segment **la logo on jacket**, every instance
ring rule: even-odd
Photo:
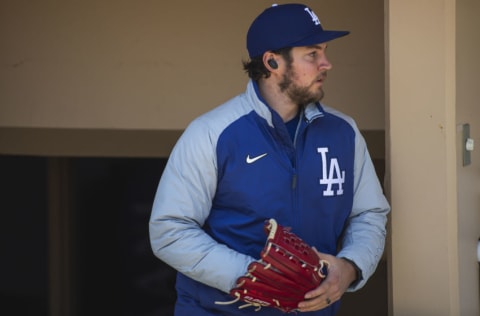
[[[323,192],[323,196],[343,195],[343,185],[345,182],[345,171],[340,170],[339,162],[337,158],[331,158],[328,162],[327,158],[328,148],[326,147],[317,148],[317,152],[321,155],[322,165],[322,176],[319,181],[321,185],[326,185],[326,188]],[[333,190],[333,185],[339,185],[336,191]]]

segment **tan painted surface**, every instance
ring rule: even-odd
[[[462,122],[468,122],[473,126],[472,136],[478,138],[480,119],[475,93],[479,63],[473,52],[480,48],[478,40],[472,40],[478,27],[478,3],[474,1],[392,1],[388,2],[387,43],[388,58],[387,67],[387,80],[389,108],[387,112],[389,183],[393,211],[392,216],[390,265],[391,273],[390,314],[395,316],[420,315],[425,316],[456,315],[479,315],[479,287],[478,264],[474,259],[476,252],[474,248],[478,238],[480,225],[479,216],[480,209],[479,190],[480,177],[478,155],[473,154],[473,164],[465,168],[461,166],[460,140],[457,125]]]
[[[182,130],[192,119],[244,90],[247,78],[242,69],[241,60],[247,58],[245,38],[248,27],[255,16],[274,2],[270,1],[138,1],[120,0],[100,1],[89,0],[85,1],[1,1],[0,9],[2,48],[0,52],[0,127],[133,129]],[[310,0],[304,2],[313,8],[326,28],[352,30],[351,36],[339,40],[330,46],[330,58],[334,65],[328,81],[326,102],[356,117],[361,129],[384,130],[383,57],[383,6],[381,0],[374,0],[366,7],[362,2],[330,0],[320,2]]]
[[[478,95],[480,7],[478,0],[385,0],[387,46],[384,54],[383,1],[326,0],[322,1],[304,1],[311,5],[326,28],[352,30],[350,36],[334,42],[329,48],[329,56],[334,65],[328,79],[325,102],[355,117],[362,130],[384,130],[386,102],[389,191],[393,206],[389,252],[390,294],[391,315],[441,315],[462,316],[479,315],[479,273],[474,251],[480,232],[480,182],[479,149],[480,119]],[[196,116],[244,90],[247,79],[241,69],[241,60],[246,58],[245,33],[254,16],[272,1],[223,1],[217,0],[181,2],[151,1],[108,1],[56,2],[44,1],[4,1],[0,3],[0,68],[0,153],[67,155],[166,155],[181,130]],[[472,136],[477,142],[470,167],[461,166],[459,124],[470,123]],[[386,96],[384,92],[384,62],[387,58]]]
[[[477,32],[480,28],[480,1],[462,0],[457,0],[457,29],[456,33],[457,49],[456,59],[457,71],[456,116],[457,128],[466,123],[470,124],[470,133],[476,144],[476,148],[471,154],[472,164],[464,167],[462,163],[463,138],[461,129],[457,129],[457,174],[458,204],[458,230],[460,301],[460,315],[480,315],[480,288],[479,265],[477,261],[476,252],[477,241],[480,236],[480,104],[478,96],[478,88],[480,68],[480,62],[478,55],[480,48],[480,37]]]

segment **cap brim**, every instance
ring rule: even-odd
[[[303,46],[309,46],[323,43],[328,42],[347,35],[351,32],[347,31],[322,30],[322,32],[314,34],[310,36],[306,37],[299,41],[293,43],[292,42],[290,46],[294,47]]]

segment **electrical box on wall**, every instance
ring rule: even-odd
[[[474,147],[474,141],[470,136],[470,125],[468,124],[463,124],[463,141],[462,146],[463,150],[463,166],[467,166],[471,164],[471,151],[473,151]]]

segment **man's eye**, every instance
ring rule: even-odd
[[[309,56],[314,57],[318,54],[315,52],[311,52],[309,55]]]

